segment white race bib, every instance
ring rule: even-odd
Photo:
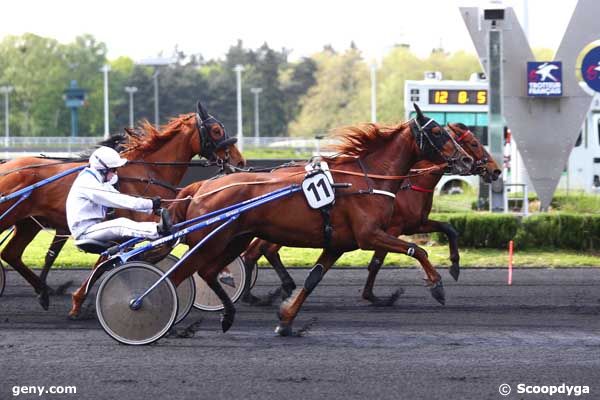
[[[318,209],[331,204],[335,201],[335,193],[331,183],[328,177],[324,171],[319,171],[307,177],[306,177],[302,183],[302,188],[305,196],[310,207],[314,209]]]

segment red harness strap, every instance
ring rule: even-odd
[[[456,142],[460,143],[463,140],[470,135],[472,135],[472,132],[469,130],[467,130],[461,135],[455,138]]]
[[[431,193],[435,192],[434,191],[433,189],[428,189],[412,184],[410,184],[410,189],[418,192]]]

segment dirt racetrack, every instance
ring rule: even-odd
[[[31,288],[14,272],[7,272],[7,287],[0,301],[0,398],[97,399],[303,399],[327,398],[354,399],[600,399],[600,269],[527,269],[515,271],[513,287],[506,286],[506,271],[501,269],[463,270],[458,284],[442,271],[446,288],[446,306],[439,305],[422,285],[417,269],[384,269],[379,277],[376,294],[387,295],[401,286],[405,291],[394,307],[374,308],[359,298],[367,272],[363,269],[333,269],[308,300],[298,318],[295,328],[310,327],[303,337],[280,338],[274,334],[277,307],[251,307],[237,303],[236,323],[227,334],[220,333],[219,314],[194,311],[179,325],[180,333],[188,326],[188,338],[168,337],[151,346],[135,347],[120,345],[105,334],[92,313],[84,320],[70,321],[66,317],[70,302],[69,295],[52,297],[50,311],[45,311],[39,306]],[[516,393],[519,383],[527,385],[588,385],[591,394],[578,396]],[[48,386],[55,385],[76,386],[77,394],[50,395],[14,394],[14,386]],[[79,284],[86,271],[51,271],[50,282],[53,287],[70,279]],[[276,275],[270,270],[261,270],[255,292],[262,295],[275,288]],[[296,282],[302,282],[308,270],[292,270]],[[499,386],[505,383],[513,388],[507,397],[499,395]]]

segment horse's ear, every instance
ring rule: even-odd
[[[200,101],[198,101],[197,104],[197,111],[200,116],[202,120],[209,118],[209,116],[207,112],[202,105]]]
[[[414,108],[417,115],[417,121],[421,123],[425,123],[426,122],[426,118],[416,103],[413,103]]]

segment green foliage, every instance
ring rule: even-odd
[[[88,90],[88,104],[80,110],[80,131],[83,135],[98,134],[98,126],[102,123],[101,76],[99,69],[105,62],[106,46],[98,42],[91,35],[84,35],[76,38],[74,42],[67,44],[61,44],[55,40],[28,33],[21,36],[7,36],[0,44],[0,83],[12,85],[15,89],[11,97],[11,134],[17,136],[61,136],[70,134],[70,114],[64,104],[62,94],[72,80],[77,80],[79,86]]]
[[[328,131],[332,128],[369,120],[369,105],[368,88],[370,83],[367,65],[361,59],[360,52],[353,47],[342,53],[336,53],[331,49],[327,49],[313,56],[317,65],[316,82],[300,102],[301,110],[296,120],[292,122],[289,129],[291,135],[302,136],[311,136]]]
[[[524,218],[510,214],[471,213],[469,214],[431,214],[430,219],[450,222],[459,233],[459,244],[462,246],[478,248],[506,248],[510,240],[514,240],[515,248],[526,249],[545,248],[579,250],[600,250],[600,215],[588,214],[548,213],[537,214]],[[446,236],[435,233],[434,240],[446,243]]]
[[[444,79],[467,80],[472,73],[482,71],[478,60],[475,55],[461,51],[451,54],[440,51],[433,51],[427,59],[420,59],[406,47],[397,47],[385,56],[378,74],[378,120],[384,123],[396,123],[405,119],[404,100],[404,88],[405,80],[422,80],[424,71],[441,71]]]
[[[579,214],[555,213],[553,214],[537,214],[523,220],[522,226],[515,240],[519,247],[526,248],[539,248],[543,247],[558,248],[565,248],[579,250],[600,249],[600,216],[591,214]]]
[[[514,238],[519,227],[519,219],[511,214],[469,213],[467,214],[432,214],[429,219],[444,221],[450,223],[459,233],[459,245],[467,247],[482,248],[505,248],[508,242]],[[442,242],[446,241],[446,236],[435,233],[435,239]]]

